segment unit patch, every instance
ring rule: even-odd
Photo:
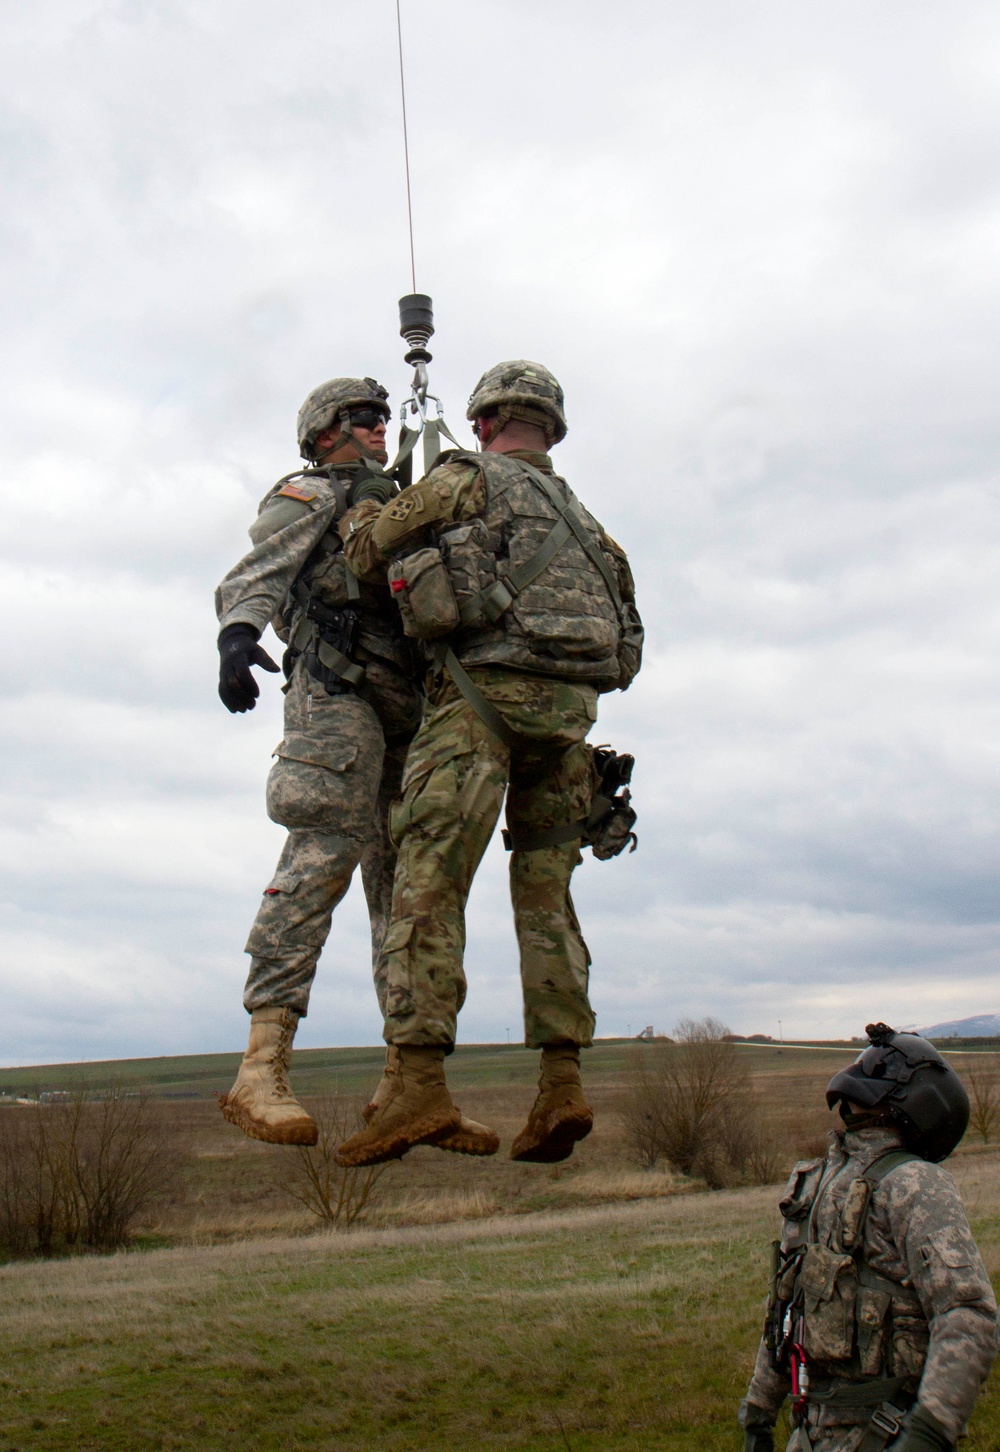
[[[289,483],[277,491],[279,496],[287,497],[305,503],[312,502],[317,496],[317,491],[297,484]]]
[[[423,501],[419,494],[407,491],[391,506],[386,517],[396,522],[404,522],[411,514],[422,512],[424,506]]]

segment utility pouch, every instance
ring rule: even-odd
[[[858,1355],[861,1372],[866,1375],[877,1375],[882,1372],[885,1364],[884,1350],[887,1317],[892,1301],[891,1294],[863,1286],[858,1290],[857,1307],[857,1325]]]
[[[591,846],[595,857],[603,861],[618,855],[627,847],[633,852],[637,845],[637,837],[633,829],[638,815],[631,805],[631,796],[628,786],[634,766],[634,757],[626,754],[619,755],[609,746],[594,747],[593,764],[597,785],[584,833],[584,843]]]
[[[856,1306],[858,1290],[857,1266],[852,1256],[840,1254],[821,1244],[811,1243],[806,1248],[798,1278],[798,1291],[801,1296],[804,1322],[803,1345],[807,1358],[822,1361],[849,1360],[853,1354]]]
[[[852,1181],[848,1187],[841,1213],[840,1244],[844,1251],[852,1251],[859,1243],[867,1213],[872,1188],[870,1182],[862,1177]]]
[[[513,596],[497,581],[496,560],[488,528],[482,519],[478,518],[440,532],[439,545],[454,592],[463,628],[482,629],[495,622],[512,602]]]
[[[389,587],[399,607],[405,636],[422,640],[433,640],[454,633],[460,622],[459,609],[446,565],[439,550],[435,548],[424,548],[391,563],[388,573]]]

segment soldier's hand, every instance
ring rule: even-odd
[[[936,1418],[918,1405],[913,1410],[907,1420],[907,1424],[898,1438],[891,1443],[887,1452],[954,1452],[955,1445]]]
[[[774,1452],[773,1423],[773,1414],[745,1399],[740,1408],[739,1423],[744,1433],[743,1452]]]
[[[257,666],[275,674],[281,669],[258,643],[260,632],[248,624],[235,624],[225,628],[220,634],[218,641],[220,664],[219,695],[228,710],[235,713],[252,710],[259,695],[259,687],[251,671],[250,666]]]
[[[363,478],[353,487],[351,496],[352,504],[357,504],[367,499],[375,499],[381,504],[386,504],[394,492],[393,482],[389,479],[371,475]]]
[[[773,1427],[756,1427],[744,1429],[744,1452],[774,1452]]]

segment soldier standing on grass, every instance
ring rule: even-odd
[[[298,414],[298,443],[308,467],[279,481],[265,496],[250,531],[253,548],[227,575],[216,591],[221,699],[232,713],[253,710],[259,689],[250,668],[279,669],[257,642],[269,622],[286,643],[284,732],[268,782],[267,808],[270,818],[288,829],[288,837],[245,947],[252,959],[243,1002],[251,1017],[249,1046],[232,1090],[219,1101],[225,1117],[254,1138],[285,1144],[315,1144],[318,1127],[293,1096],[287,1077],[293,1035],[308,1006],[310,988],[333,915],[360,863],[371,923],[373,955],[377,955],[387,925],[395,854],[387,834],[388,805],[399,790],[406,750],[420,719],[421,702],[414,656],[386,587],[360,584],[346,565],[336,524],[350,506],[373,488],[381,499],[396,491],[386,475],[385,425],[390,416],[386,390],[372,378],[336,378],[312,390]]]
[[[398,1157],[420,1142],[448,1148],[459,1116],[445,1084],[444,1061],[455,1045],[457,1014],[464,1001],[465,906],[473,877],[494,829],[506,790],[513,904],[520,951],[527,1045],[541,1049],[540,1093],[511,1153],[516,1160],[550,1162],[565,1159],[593,1124],[579,1081],[580,1048],[591,1045],[594,1019],[588,996],[589,960],[568,890],[597,790],[593,751],[584,742],[596,719],[599,692],[627,687],[640,665],[642,635],[627,558],[555,474],[547,451],[567,433],[562,390],[547,368],[518,359],[492,368],[478,383],[467,409],[483,452],[452,452],[398,500],[368,498],[340,522],[347,561],[361,579],[375,583],[389,578],[411,633],[429,642],[428,708],[407,762],[401,802],[393,809],[392,830],[399,847],[390,927],[377,962],[376,982],[389,1048],[384,1076],[366,1113],[367,1128],[340,1147],[338,1162],[351,1167]]]
[[[767,1324],[740,1419],[747,1452],[772,1452],[774,1422],[785,1399],[791,1396],[793,1429],[786,1452],[951,1452],[962,1435],[996,1353],[997,1304],[953,1178],[938,1165],[958,1144],[968,1123],[969,1102],[958,1076],[928,1041],[878,1024],[867,1027],[870,1044],[854,1065],[833,1077],[826,1092],[830,1109],[839,1104],[846,1130],[833,1135],[827,1158],[796,1164],[780,1207],[784,1220],[782,1241],[777,1246]]]

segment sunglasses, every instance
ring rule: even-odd
[[[381,424],[386,424],[386,417],[382,410],[375,407],[350,410],[350,420],[352,425],[366,430],[373,430]]]

